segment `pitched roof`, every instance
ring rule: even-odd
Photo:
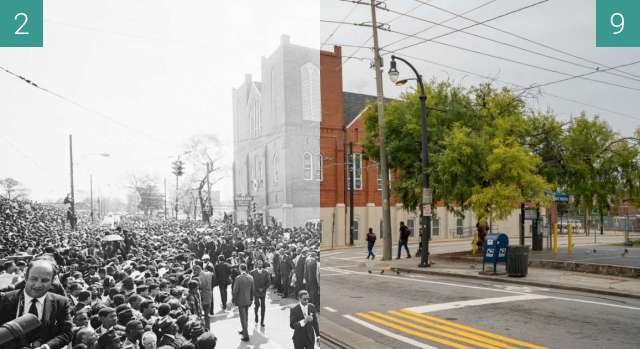
[[[344,91],[343,94],[344,126],[346,127],[350,125],[365,109],[370,102],[375,102],[378,97],[370,95],[348,92]],[[385,98],[385,102],[389,102],[393,99]]]

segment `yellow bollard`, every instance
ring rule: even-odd
[[[553,227],[553,255],[556,256],[557,256],[558,250],[558,231],[557,222]]]
[[[573,249],[572,242],[572,225],[570,224],[569,223],[567,232],[568,234],[568,245],[567,252],[568,250],[568,255],[572,255],[572,247]]]

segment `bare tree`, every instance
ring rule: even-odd
[[[0,180],[0,186],[2,187],[3,193],[9,199],[13,198],[16,199],[27,198],[29,190],[23,187],[22,183],[10,177],[5,178]]]
[[[208,223],[213,212],[213,205],[211,201],[211,187],[224,178],[222,168],[220,164],[222,157],[222,149],[221,144],[216,136],[206,134],[191,137],[187,142],[185,147],[187,156],[184,160],[189,163],[189,167],[193,169],[190,176],[187,180],[194,187],[200,208],[202,221]]]

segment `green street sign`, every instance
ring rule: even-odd
[[[43,0],[0,0],[0,47],[43,47]]]

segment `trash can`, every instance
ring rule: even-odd
[[[509,246],[509,251],[506,264],[507,274],[512,277],[525,277],[528,272],[528,262],[529,246],[518,246]]]

